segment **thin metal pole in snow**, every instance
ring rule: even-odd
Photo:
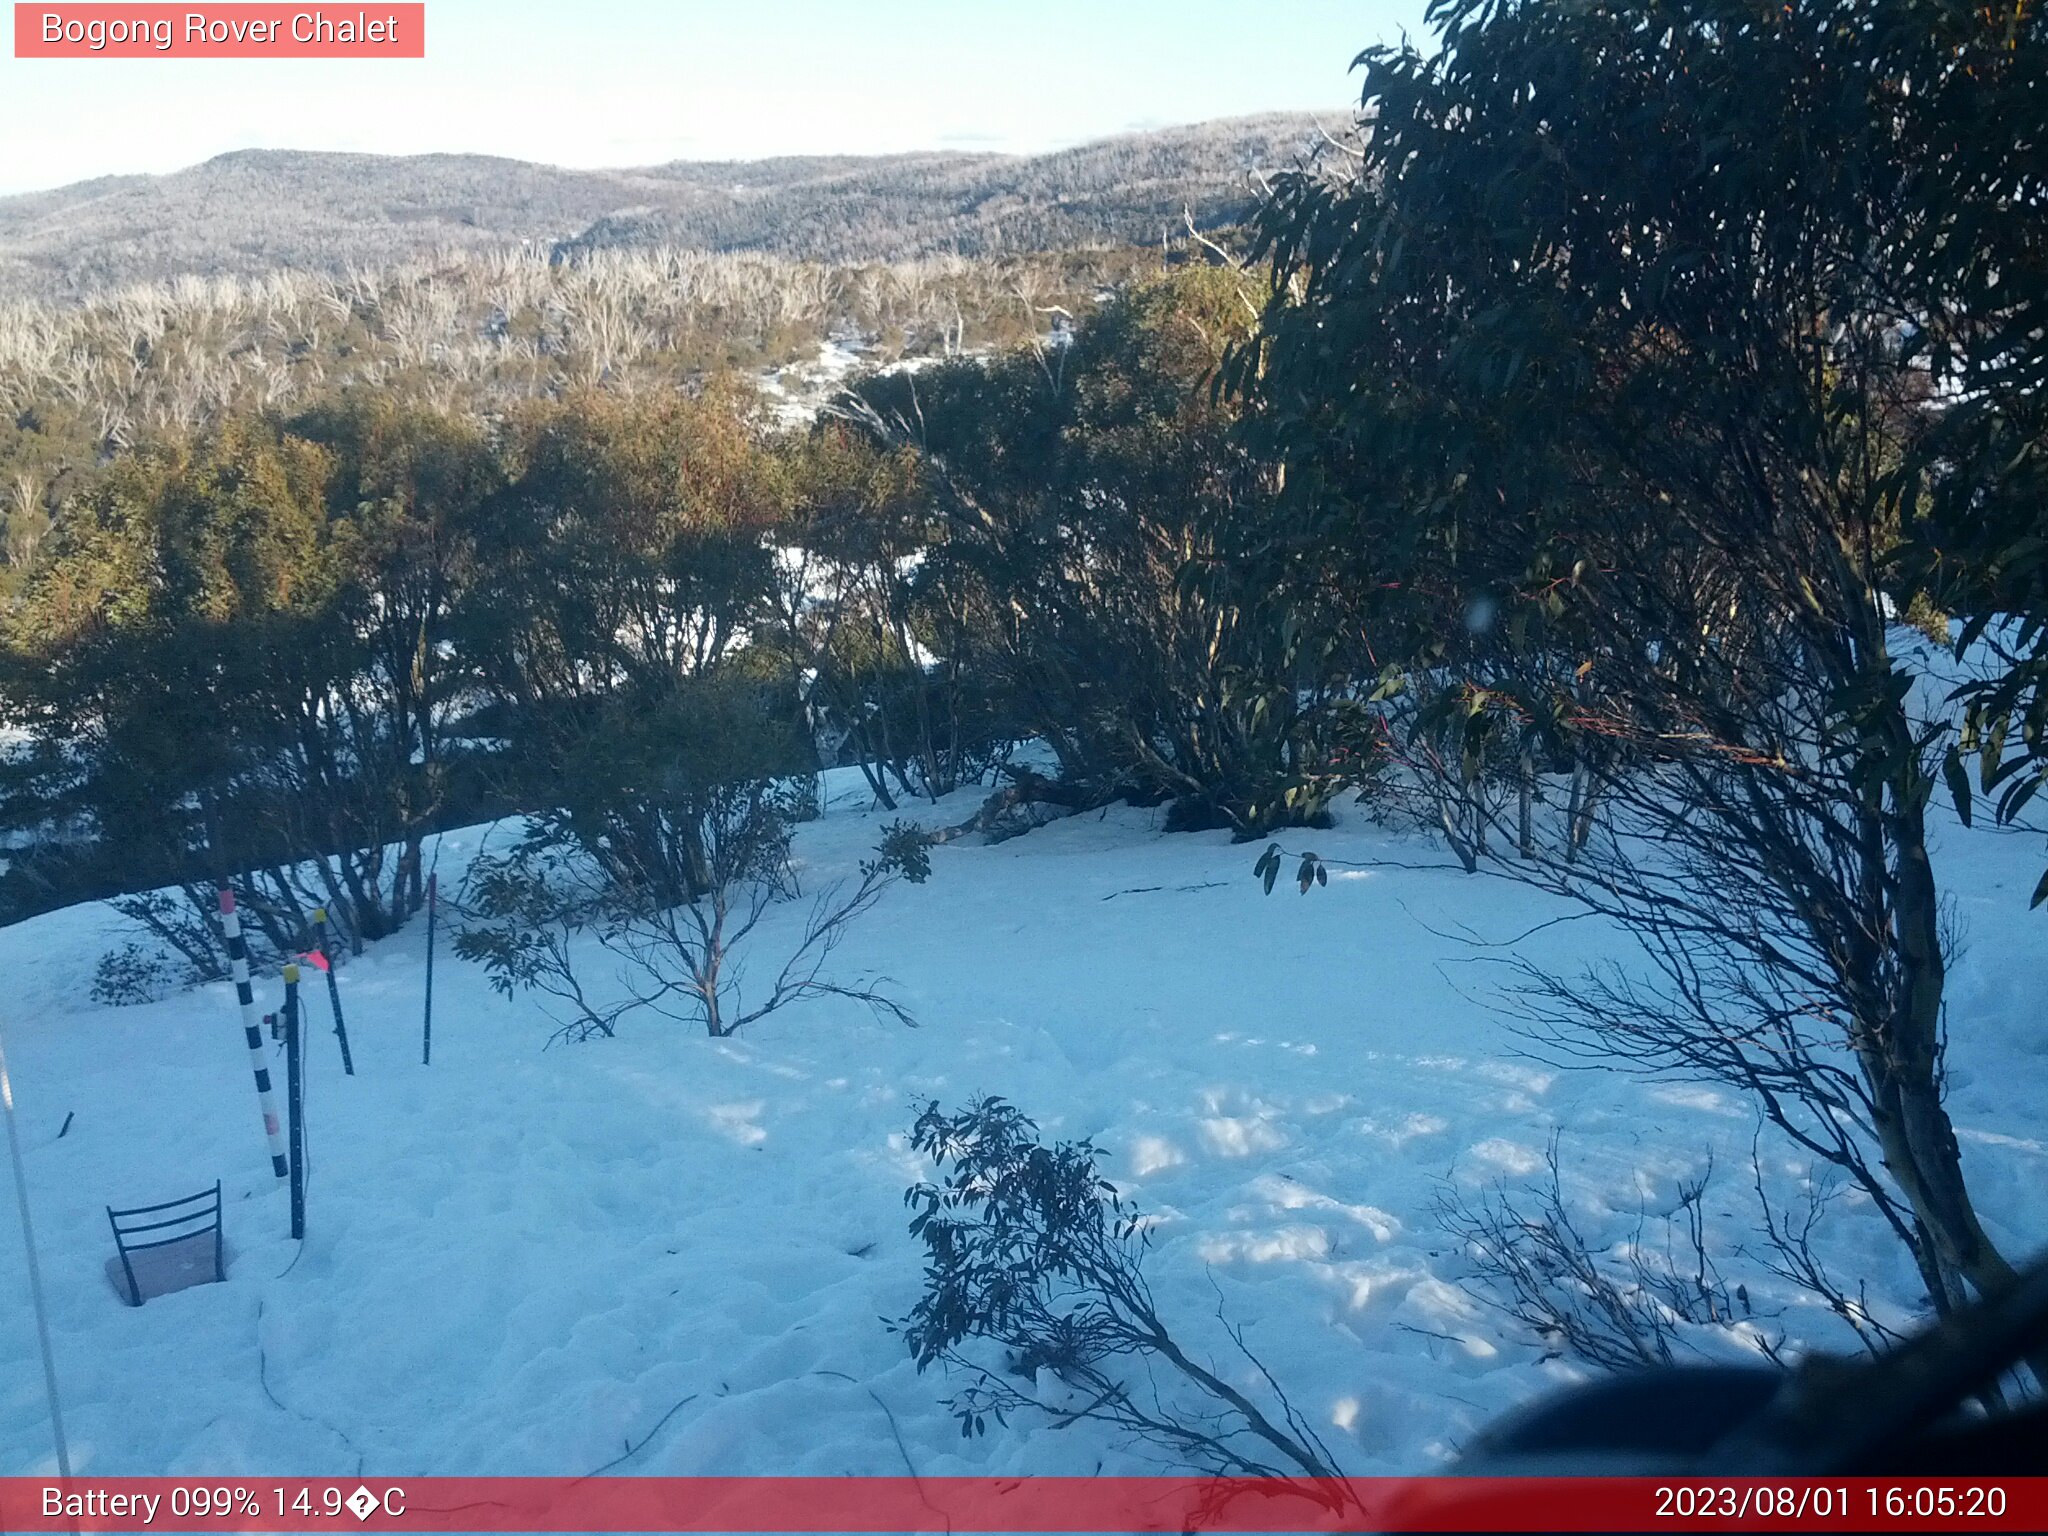
[[[334,1023],[334,1032],[338,1040],[345,1075],[353,1076],[352,1059],[344,1022],[341,1002],[333,967],[333,952],[327,937],[327,909],[323,906],[314,908],[312,915],[316,946],[326,980]]]
[[[7,1133],[26,1255],[32,1305],[35,1314],[48,1404],[60,1476],[67,1485],[72,1475],[62,1417],[50,1335],[11,1086],[4,1049],[4,1042],[0,1042],[0,1105],[4,1105]]]
[[[430,1063],[434,955],[437,913],[438,875],[430,872],[427,884],[428,917],[422,1064],[426,1065]]]
[[[287,1109],[289,1120],[289,1156],[291,1235],[294,1240],[303,1240],[305,1223],[305,1185],[306,1181],[303,1094],[303,1038],[298,965],[288,963],[283,969],[285,994],[284,1019],[287,1072]]]
[[[255,1007],[249,973],[247,950],[232,890],[224,885],[219,892],[220,909],[231,961],[231,973],[235,986],[267,1137],[274,1175],[281,1180],[288,1177],[289,1167],[267,1061],[264,1054],[262,1028]]]

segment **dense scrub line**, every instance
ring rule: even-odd
[[[124,451],[73,498],[25,568],[6,615],[8,713],[30,740],[7,764],[18,848],[5,880],[13,911],[119,892],[180,952],[206,951],[204,902],[178,927],[137,892],[259,870],[283,922],[320,903],[360,942],[388,933],[419,905],[421,840],[434,827],[517,809],[567,814],[620,842],[651,831],[662,796],[852,762],[888,808],[975,781],[1019,738],[1050,745],[1069,807],[1121,795],[1178,802],[1180,823],[1256,829],[1314,814],[1318,685],[1285,683],[1273,619],[1224,582],[1183,580],[1191,563],[1212,558],[1225,521],[1269,493],[1270,475],[1232,439],[1236,409],[1200,389],[1248,318],[1235,273],[1193,269],[1130,286],[1077,331],[1001,354],[868,378],[812,427],[785,429],[742,377],[721,373],[686,389],[584,388],[480,411],[393,388],[347,391],[307,411],[243,412]],[[686,859],[669,884],[678,900],[702,891]]]
[[[843,264],[676,249],[592,249],[565,261],[528,247],[492,253],[455,253],[337,276],[286,270],[258,278],[189,278],[110,291],[80,304],[0,303],[0,551],[11,574],[25,565],[59,509],[111,458],[161,435],[189,435],[236,411],[298,412],[345,389],[399,389],[474,408],[589,385],[671,387],[720,368],[769,368],[811,357],[829,335],[861,336],[877,362],[1005,345],[1042,331],[1053,311],[1085,312],[1102,284],[1132,271],[1138,253],[1114,250],[992,258],[943,257]]]

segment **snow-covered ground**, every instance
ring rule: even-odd
[[[765,371],[756,382],[767,402],[774,424],[784,428],[806,427],[860,374],[871,372],[882,375],[919,372],[936,359],[922,353],[876,367],[871,341],[858,336],[838,334],[824,342],[814,358]]]
[[[815,419],[822,408],[848,384],[856,374],[872,365],[865,345],[856,338],[836,336],[823,343],[814,359],[764,372],[757,383],[769,403],[775,424],[785,427],[804,427]]]
[[[1722,1090],[1550,1069],[1517,1056],[1460,931],[1502,940],[1564,911],[1500,880],[1458,874],[1427,842],[1382,833],[1353,810],[1339,829],[1285,840],[1355,864],[1311,896],[1259,893],[1249,849],[1215,834],[1162,836],[1157,812],[1112,808],[999,844],[937,847],[929,884],[895,887],[834,960],[842,972],[884,971],[921,1022],[908,1031],[836,1002],[793,1006],[739,1039],[716,1042],[653,1018],[628,1019],[616,1040],[542,1050],[550,1026],[530,1003],[500,999],[444,946],[437,965],[433,1065],[419,1064],[423,927],[376,947],[341,975],[358,1076],[342,1077],[321,994],[311,994],[309,1237],[287,1241],[285,1193],[271,1177],[231,988],[222,984],[127,1010],[93,1007],[85,989],[118,921],[102,907],[69,909],[0,932],[4,1015],[75,1465],[90,1474],[587,1473],[648,1442],[616,1470],[635,1474],[1160,1471],[1154,1454],[1085,1428],[997,1427],[969,1442],[879,1320],[910,1308],[921,1273],[901,1194],[922,1172],[904,1134],[923,1101],[1008,1096],[1056,1136],[1096,1138],[1112,1178],[1161,1222],[1148,1268],[1164,1315],[1195,1350],[1251,1383],[1218,1318],[1228,1318],[1355,1473],[1429,1470],[1500,1410],[1576,1373],[1511,1335],[1459,1289],[1464,1261],[1430,1216],[1434,1191],[1534,1175],[1552,1130],[1562,1130],[1574,1215],[1603,1243],[1672,1208],[1678,1180],[1714,1156],[1722,1172],[1707,1203],[1729,1269],[1795,1338],[1849,1342],[1729,1249],[1750,1237],[1750,1113]],[[2015,1253],[2048,1235],[2048,1036],[2040,1018],[2048,917],[2024,906],[2046,850],[2039,835],[1950,831],[1942,857],[1968,943],[1952,979],[1953,1110],[1988,1226]],[[130,1309],[109,1289],[106,1207],[164,1199],[224,1180],[231,1278]],[[13,1210],[0,1219],[0,1475],[53,1466]],[[842,771],[827,815],[799,835],[806,887],[850,871],[884,823]],[[1866,1213],[1840,1207],[1826,1231],[1831,1259],[1880,1294],[1914,1296],[1909,1266]],[[1544,928],[1520,952],[1560,966],[1617,942],[1588,922]],[[481,829],[444,840],[444,880],[476,853]],[[769,952],[802,920],[803,903],[780,908],[758,939]],[[933,824],[967,815],[967,795],[920,813]]]

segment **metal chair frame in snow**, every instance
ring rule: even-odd
[[[121,1210],[106,1208],[127,1288],[123,1298],[128,1305],[140,1307],[148,1299],[134,1269],[135,1254],[171,1247],[210,1234],[212,1238],[213,1282],[225,1280],[221,1185],[218,1180],[210,1189],[171,1201]],[[168,1235],[133,1241],[137,1234],[163,1232],[173,1228],[181,1229]],[[188,1284],[212,1282],[189,1281],[149,1293],[158,1296]]]

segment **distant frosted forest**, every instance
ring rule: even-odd
[[[114,289],[82,303],[0,301],[0,591],[10,587],[64,508],[124,453],[152,441],[183,440],[225,415],[244,412],[294,413],[350,389],[386,390],[448,409],[476,409],[593,386],[682,385],[725,370],[763,372],[816,358],[828,338],[853,339],[874,365],[1021,344],[1089,312],[1105,287],[1162,262],[1160,251],[1131,247],[998,258],[941,257],[834,265],[754,253],[719,254],[667,248],[582,251],[558,261],[539,251],[457,252],[334,276],[282,271],[255,278],[193,276]]]
[[[259,276],[282,268],[344,275],[352,267],[389,265],[434,253],[494,251],[528,243],[549,254],[597,248],[664,246],[710,251],[755,251],[808,260],[860,262],[940,255],[999,256],[1083,246],[1157,244],[1189,211],[1204,230],[1238,223],[1256,203],[1261,175],[1293,166],[1322,139],[1314,116],[1272,113],[1118,137],[1040,156],[952,153],[677,163],[640,169],[580,171],[485,156],[443,155],[401,157],[286,151],[239,151],[167,176],[112,177],[0,200],[0,298],[75,299],[113,287],[185,276]]]

